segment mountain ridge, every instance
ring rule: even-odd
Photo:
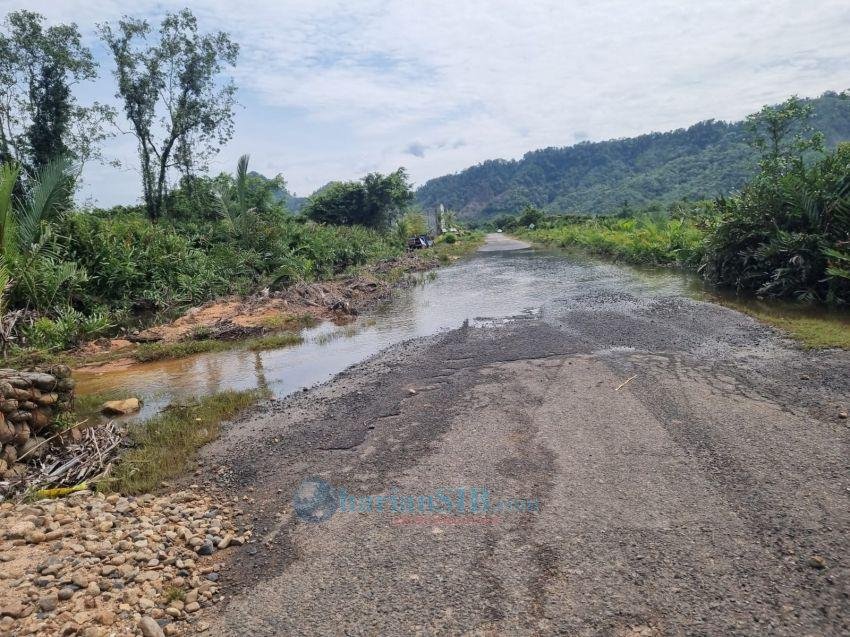
[[[466,219],[484,219],[507,213],[512,215],[528,203],[551,213],[567,212],[589,214],[605,213],[623,208],[686,199],[705,199],[728,194],[741,187],[756,169],[756,155],[746,142],[744,123],[706,120],[688,127],[666,132],[652,132],[634,137],[531,150],[516,160],[489,160],[455,173],[429,180],[417,190],[416,200],[427,211],[442,203]],[[850,99],[844,94],[826,92],[821,97],[804,100],[814,106],[813,127],[824,132],[829,147],[850,139]]]

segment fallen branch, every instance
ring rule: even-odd
[[[637,377],[637,375],[633,375],[625,381],[618,386],[615,390],[615,391],[619,391],[621,389]]]

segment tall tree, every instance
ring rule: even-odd
[[[23,10],[8,14],[0,32],[0,83],[5,89],[0,95],[0,161],[17,161],[32,174],[58,155],[67,155],[77,160],[80,167],[87,160],[99,154],[99,144],[106,136],[103,125],[113,114],[112,108],[96,103],[87,107],[78,106],[71,90],[76,83],[96,78],[97,66],[89,49],[82,45],[78,27],[74,24],[60,24],[44,28],[44,16],[34,12]]]
[[[824,147],[824,135],[814,129],[810,122],[814,111],[812,104],[804,102],[796,96],[792,96],[782,103],[774,106],[765,106],[758,112],[748,116],[745,123],[750,143],[761,155],[759,164],[763,174],[775,179],[794,166],[802,167],[802,155],[808,151],[822,151]]]
[[[124,17],[115,28],[107,24],[99,25],[101,37],[112,52],[116,66],[115,75],[118,81],[118,97],[123,100],[124,110],[138,144],[144,201],[148,216],[154,221],[163,215],[169,171],[177,165],[192,166],[191,148],[187,142],[200,137],[216,149],[232,137],[236,86],[232,79],[222,77],[225,67],[235,65],[238,55],[238,47],[224,31],[205,35],[199,32],[197,20],[190,10],[185,9],[177,13],[170,13],[163,19],[156,38],[148,21]]]

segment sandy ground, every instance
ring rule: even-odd
[[[591,286],[544,317],[520,318],[487,328],[470,327],[393,348],[340,374],[332,382],[270,405],[234,424],[203,455],[211,480],[237,496],[253,486],[256,502],[250,509],[263,544],[242,547],[225,569],[229,600],[210,620],[217,635],[550,635],[850,635],[850,430],[839,416],[850,400],[850,352],[803,352],[753,320],[726,308],[684,299],[646,299],[602,293]],[[356,496],[455,493],[457,489],[486,489],[491,503],[525,499],[527,510],[452,513],[336,512],[323,522],[306,521],[294,513],[292,494],[311,475]]]

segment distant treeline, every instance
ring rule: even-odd
[[[615,214],[624,209],[638,209],[652,203],[668,204],[676,201],[710,199],[737,191],[752,177],[757,167],[758,153],[751,147],[746,121],[731,123],[708,120],[685,129],[602,142],[584,142],[570,147],[550,148],[529,152],[520,160],[490,160],[458,173],[430,180],[417,190],[416,199],[427,210],[441,204],[458,212],[462,218],[491,218],[503,214],[513,214],[528,204],[550,213]],[[834,148],[838,142],[850,140],[850,96],[829,92],[816,99],[803,101],[813,107],[812,126],[824,134],[827,148]]]

